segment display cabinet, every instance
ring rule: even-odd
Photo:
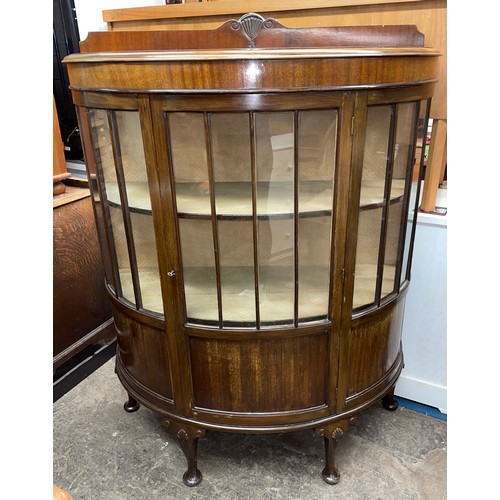
[[[405,296],[409,283],[415,221],[408,223],[408,210],[417,208],[419,168],[414,159],[416,145],[425,132],[439,53],[423,46],[423,36],[412,26],[288,29],[273,20],[251,13],[211,31],[174,32],[105,32],[92,34],[81,45],[81,53],[66,57],[74,101],[78,111],[108,287],[118,334],[116,373],[129,395],[124,409],[134,412],[141,403],[161,415],[179,443],[189,463],[183,482],[193,487],[202,477],[197,465],[197,441],[209,430],[249,433],[274,433],[311,429],[325,441],[325,463],[322,475],[327,484],[340,480],[333,458],[337,443],[360,411],[383,399],[386,408],[395,409],[394,386],[403,366],[401,331]]]

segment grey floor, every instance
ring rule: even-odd
[[[136,413],[128,414],[122,408],[127,395],[114,374],[113,358],[54,404],[53,427],[53,482],[70,493],[74,500],[195,499],[211,500],[264,499],[342,499],[385,500],[418,499],[440,500],[446,498],[447,454],[447,422],[400,407],[396,412],[388,412],[378,405],[360,414],[357,424],[344,437],[337,455],[337,465],[341,474],[340,482],[333,486],[326,485],[319,476],[323,465],[323,441],[308,431],[277,435],[247,435],[210,432],[198,442],[198,465],[203,474],[203,481],[195,489],[184,486],[181,478],[187,466],[183,454],[152,412],[143,407]]]

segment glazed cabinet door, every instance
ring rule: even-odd
[[[401,339],[405,295],[409,278],[413,240],[415,233],[423,154],[417,149],[425,143],[430,102],[426,94],[431,92],[432,86],[399,90],[383,90],[361,93],[357,97],[359,103],[353,139],[351,198],[349,210],[346,261],[347,275],[345,287],[345,302],[342,315],[342,354],[339,385],[340,408],[356,407],[368,403],[394,386],[403,366]]]
[[[334,201],[341,95],[332,94],[299,98],[279,95],[261,96],[152,97],[157,136],[161,136],[158,161],[172,193],[172,217],[177,226],[179,294],[183,307],[185,325],[215,327],[221,329],[241,328],[262,329],[281,327],[294,327],[331,321],[333,233],[335,221]]]
[[[412,219],[407,229],[408,212],[415,209],[416,195],[419,185],[420,164],[416,162],[417,144],[422,144],[423,136],[426,132],[426,101],[416,100],[391,103],[378,103],[376,98],[366,107],[366,117],[361,169],[361,178],[359,195],[353,295],[352,304],[353,315],[357,316],[365,310],[379,307],[398,294],[402,285],[408,278],[411,235],[413,230]]]
[[[151,140],[147,132],[151,127],[148,114],[149,108],[147,100],[128,96],[112,96],[88,93],[75,93],[74,97],[78,110],[85,145],[86,161],[106,272],[106,278],[109,290],[117,299],[128,307],[159,318],[164,316],[156,243],[155,226],[153,219],[153,206],[151,193],[158,192],[151,159],[153,155]]]

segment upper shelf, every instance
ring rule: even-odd
[[[216,182],[215,187],[215,205],[218,219],[238,219],[243,220],[252,218],[252,185],[248,182]],[[294,201],[293,182],[258,183],[256,190],[256,211],[258,219],[267,219],[292,218],[294,211]],[[327,181],[300,181],[298,192],[298,211],[301,217],[317,217],[331,214],[333,202],[333,184]],[[205,184],[187,183],[176,183],[177,212],[179,217],[187,218],[206,219],[211,218],[211,207],[209,190]],[[127,183],[127,195],[130,210],[141,213],[151,213],[151,202],[147,183]],[[360,208],[365,210],[378,208],[383,205],[384,181],[363,181],[361,190]],[[404,192],[404,180],[393,179],[390,198],[392,203],[402,200]],[[117,207],[121,204],[117,183],[107,183],[106,190],[108,201]]]

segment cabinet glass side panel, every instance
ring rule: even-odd
[[[384,269],[383,283],[387,285],[381,289],[381,299],[398,288],[398,283],[395,283],[396,273],[401,261],[401,255],[402,235],[405,211],[406,199],[408,187],[407,178],[411,175],[410,171],[414,160],[413,138],[414,138],[416,103],[396,104],[394,155],[391,184],[391,198],[387,206],[385,242]],[[400,196],[394,196],[394,192],[400,188],[405,193]],[[394,282],[392,287],[388,286],[390,281]]]
[[[116,111],[95,109],[89,111],[92,141],[99,177],[101,197],[108,224],[107,229],[111,259],[116,264],[115,277],[115,292],[118,298],[124,299],[139,309],[163,314],[155,239],[139,115],[139,111]]]
[[[426,147],[428,132],[428,120],[429,106],[427,101],[421,101],[418,108],[417,127],[416,133],[414,161],[411,167],[409,194],[409,210],[404,239],[404,247],[402,259],[402,268],[400,278],[400,283],[402,284],[409,279],[411,252],[412,233],[415,227],[419,203],[420,187],[420,176],[422,168],[426,160]]]
[[[353,309],[375,303],[379,274],[382,270],[379,266],[379,260],[384,200],[387,173],[390,156],[390,142],[392,115],[392,106],[370,106],[367,113],[366,138],[363,159],[357,244],[353,302]]]

